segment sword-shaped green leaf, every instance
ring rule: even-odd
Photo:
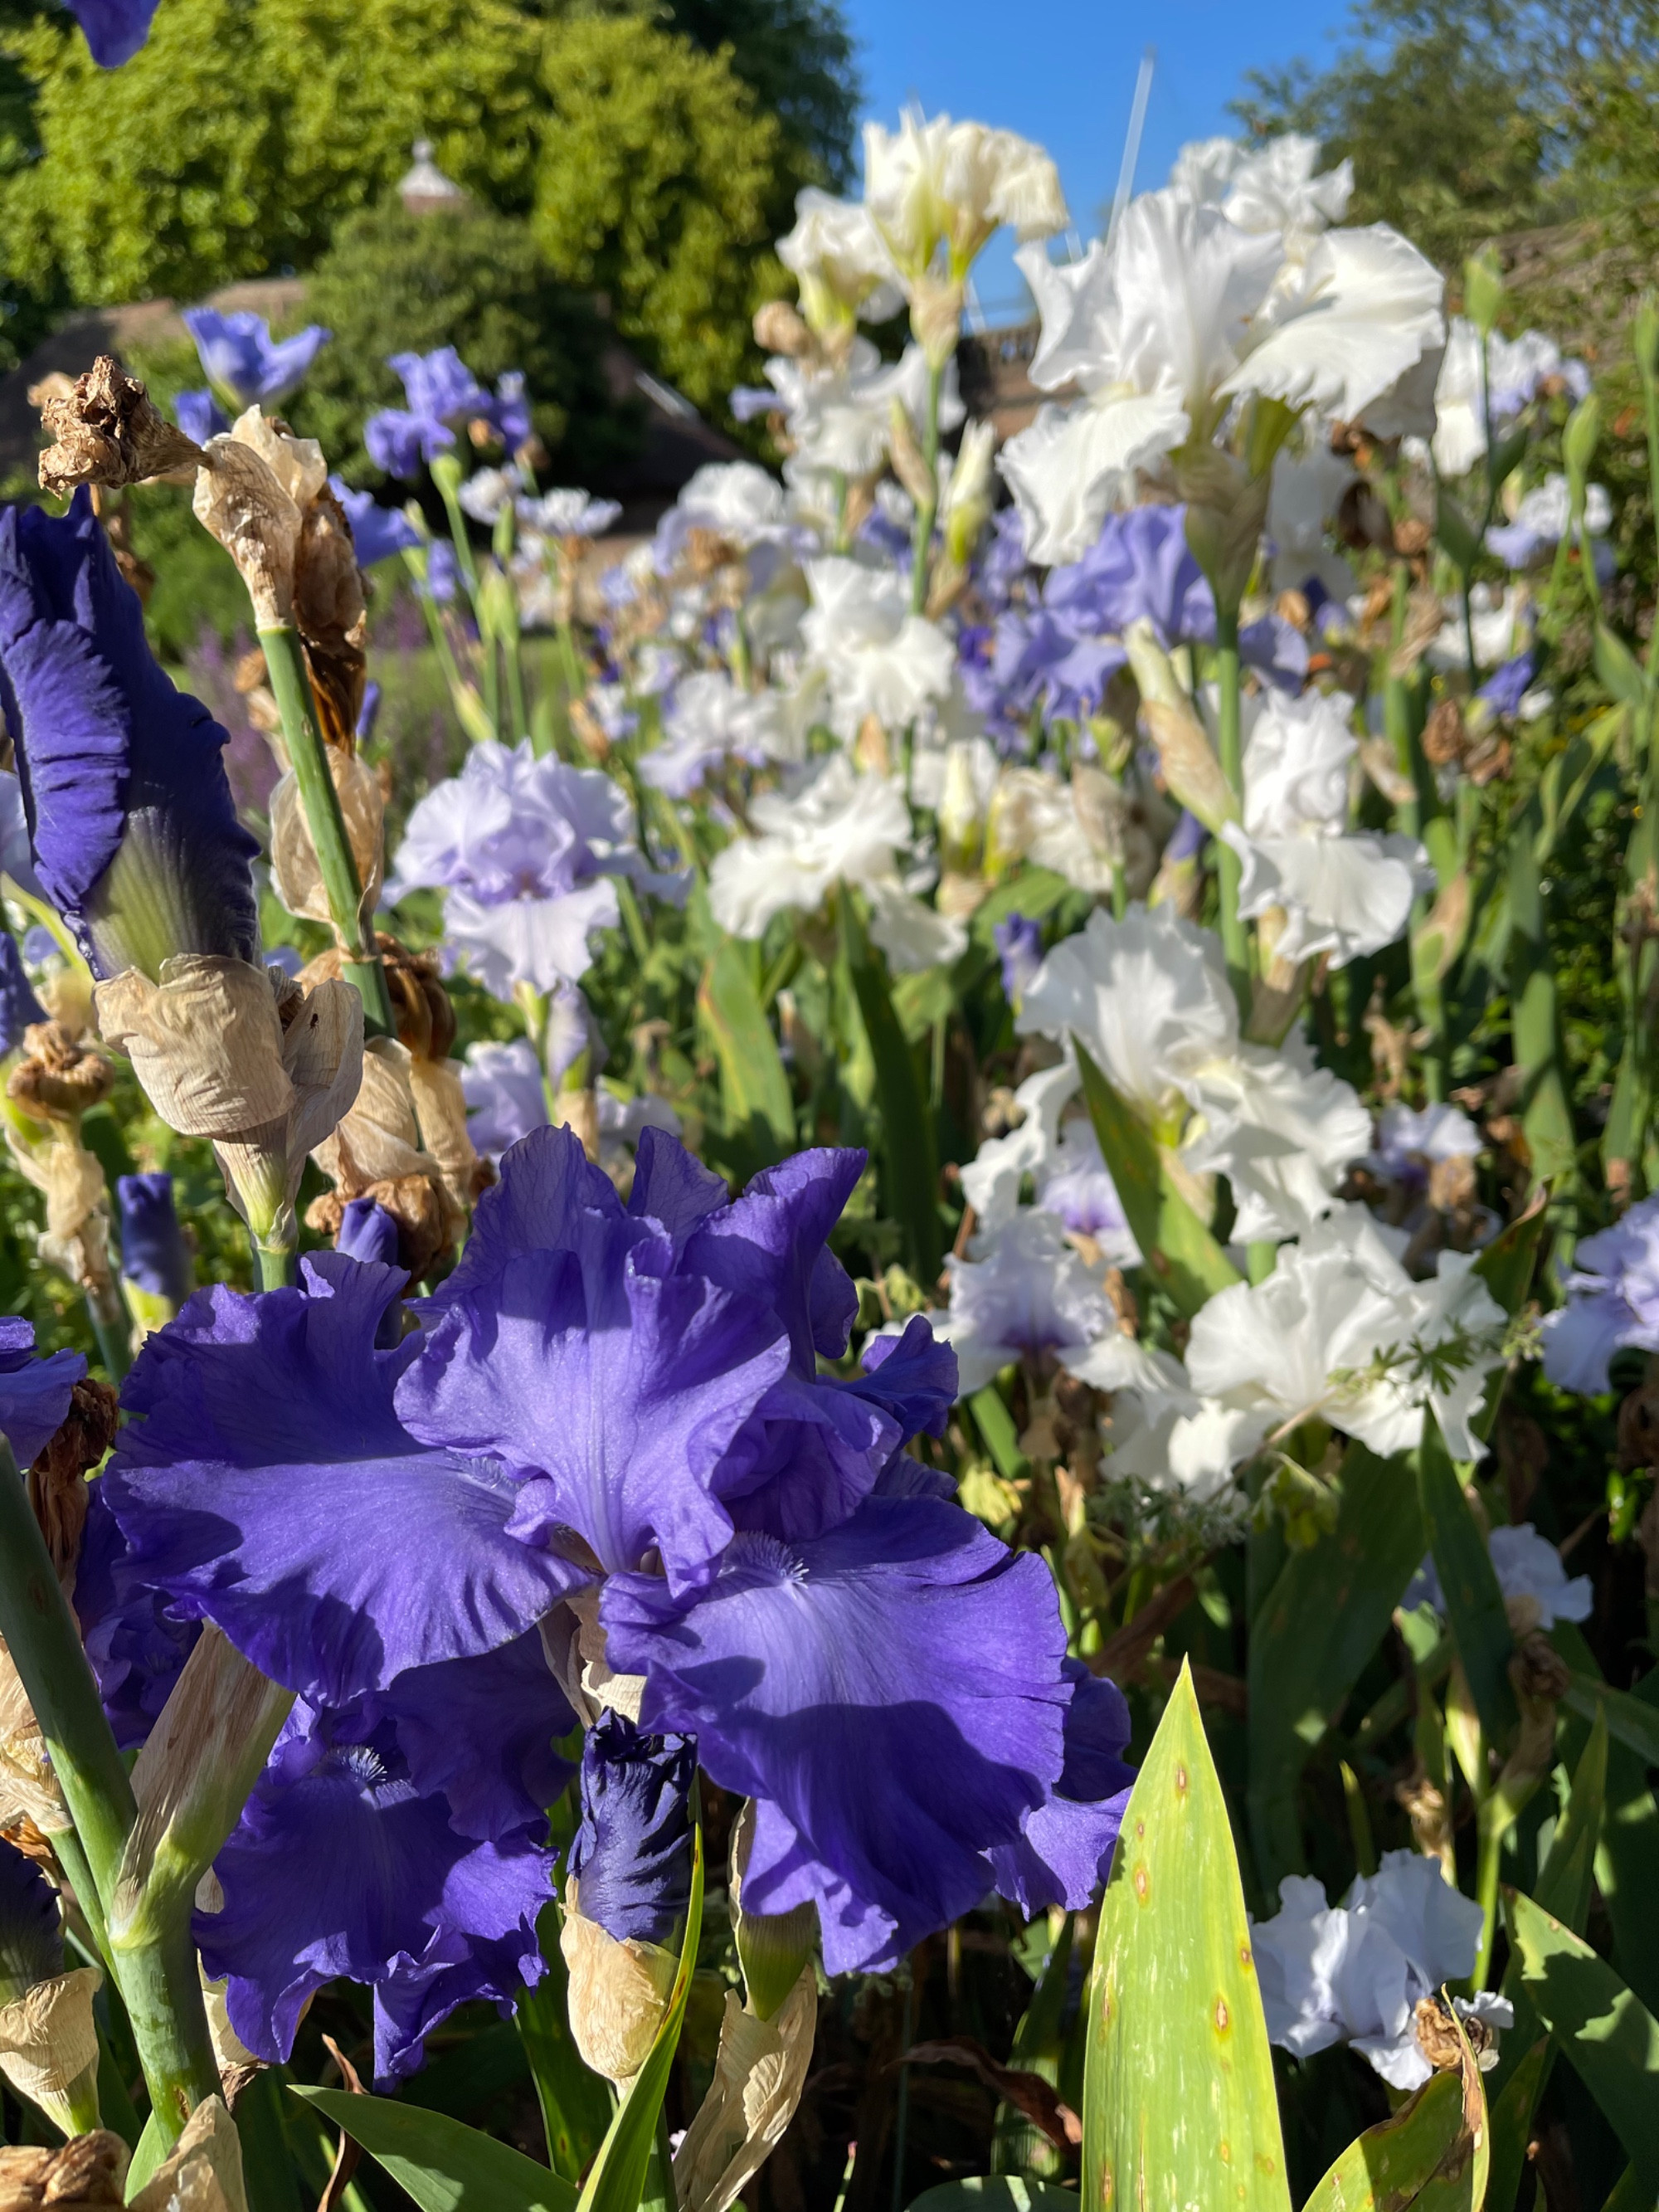
[[[1487,2182],[1487,2112],[1479,2066],[1460,2027],[1461,2072],[1437,2071],[1395,2115],[1357,2137],[1331,2166],[1308,2200],[1303,2212],[1405,2212],[1410,2207],[1424,2212],[1480,2212]]]
[[[1194,1316],[1212,1295],[1241,1280],[1223,1249],[1176,1188],[1159,1158],[1154,1138],[1120,1097],[1081,1044],[1074,1040],[1085,1098],[1099,1146],[1147,1267],[1164,1285],[1185,1315]]]
[[[293,2083],[293,2092],[328,2118],[376,2160],[424,2212],[573,2212],[577,2196],[570,2185],[508,2146],[443,2113],[380,2097]]]
[[[1515,1647],[1504,1600],[1484,1535],[1476,1522],[1432,1413],[1425,1409],[1423,1440],[1417,1455],[1419,1490],[1425,1533],[1441,1582],[1449,1626],[1488,1744],[1499,1745],[1517,1721],[1517,1710],[1506,1668]]]
[[[1227,1808],[1204,1731],[1189,1668],[1184,1662],[1130,1798],[1100,1914],[1085,2067],[1082,2191],[1085,2212],[1118,2212],[1118,2208],[1242,2207],[1251,2212],[1290,2212],[1273,2071]]]
[[[792,1150],[796,1137],[790,1085],[773,1032],[763,1012],[744,948],[732,939],[723,941],[708,963],[698,992],[698,1012],[707,1029],[720,1072],[723,1129],[738,1141],[757,1165],[769,1164]]]
[[[1659,2189],[1659,2103],[1653,2093],[1659,2074],[1659,2021],[1591,1947],[1528,1896],[1511,1891],[1505,1893],[1505,1916],[1511,1942],[1518,1952],[1525,1992],[1621,2141],[1651,2194]]]

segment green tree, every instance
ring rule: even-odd
[[[701,407],[723,407],[726,393],[754,362],[750,323],[755,307],[782,287],[771,241],[790,222],[794,191],[805,170],[775,118],[763,112],[724,54],[708,56],[684,38],[644,26],[636,19],[588,16],[550,26],[543,58],[544,82],[551,106],[536,180],[534,228],[550,265],[568,283],[606,293],[618,331],[643,344],[659,367]]]
[[[729,47],[732,69],[751,88],[761,107],[778,116],[787,133],[820,169],[824,181],[842,190],[852,180],[854,131],[861,94],[853,44],[838,9],[825,0],[669,0],[660,11],[663,22],[710,53]]]
[[[1550,185],[1559,165],[1556,88],[1537,71],[1539,22],[1506,0],[1360,0],[1350,16],[1350,40],[1322,74],[1303,60],[1279,72],[1251,72],[1235,110],[1255,137],[1300,130],[1322,140],[1328,159],[1352,158],[1356,183],[1350,221],[1391,221],[1438,260],[1454,264],[1480,239],[1547,219]]]
[[[379,201],[407,164],[411,141],[425,133],[457,181],[508,210],[528,204],[543,100],[536,85],[542,26],[507,0],[165,0],[148,46],[120,70],[100,72],[67,18],[42,16],[10,42],[14,55],[35,87],[40,158],[9,178],[3,200],[11,270],[37,288],[60,273],[73,299],[90,302],[164,294],[191,298],[234,278],[311,265],[346,214]]]
[[[411,216],[395,201],[349,217],[307,284],[306,313],[334,332],[289,410],[297,430],[319,439],[332,464],[355,482],[380,480],[360,441],[363,421],[377,407],[402,404],[401,386],[386,361],[392,352],[453,344],[476,374],[491,381],[507,368],[524,371],[538,432],[550,450],[554,480],[592,483],[637,447],[640,408],[612,401],[600,361],[606,333],[589,300],[554,279],[525,222],[476,204],[463,212]]]

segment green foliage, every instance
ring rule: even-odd
[[[1540,220],[1550,132],[1515,10],[1500,0],[1359,0],[1350,17],[1351,40],[1328,70],[1316,76],[1304,61],[1279,72],[1251,71],[1236,111],[1254,135],[1265,137],[1291,128],[1322,139],[1328,159],[1352,158],[1358,179],[1349,220],[1394,222],[1435,258],[1455,262],[1477,239]]]
[[[770,242],[790,222],[793,191],[805,178],[805,162],[775,118],[763,112],[728,60],[634,20],[579,16],[550,27],[542,61],[543,83],[552,106],[536,176],[534,227],[550,264],[568,283],[606,292],[622,334],[647,344],[662,371],[702,407],[720,407],[755,356],[748,325],[757,307],[785,289]]]
[[[1100,1914],[1090,2020],[1084,2118],[1082,2201],[1091,2212],[1126,2205],[1243,2204],[1254,2212],[1288,2212],[1289,2198],[1270,2051],[1225,1800],[1205,1734],[1189,1668],[1183,1668],[1131,1795]]]
[[[423,2212],[466,2212],[466,2208],[489,2206],[494,2212],[569,2212],[576,2196],[570,2185],[514,2149],[446,2115],[385,2099],[295,2084],[294,2091],[364,2148],[409,2194]]]
[[[851,150],[860,91],[852,39],[832,0],[669,0],[660,13],[668,24],[709,53],[728,49],[732,69],[752,88],[760,107],[778,115],[787,131],[836,188],[844,190],[853,177]]]
[[[306,315],[334,331],[289,410],[296,430],[320,440],[333,465],[354,483],[380,481],[362,444],[362,424],[379,407],[404,404],[401,386],[386,360],[392,353],[453,345],[475,374],[491,381],[507,369],[524,371],[537,428],[551,455],[552,480],[592,483],[636,447],[641,409],[613,402],[600,364],[605,330],[586,298],[556,281],[524,222],[477,204],[453,215],[410,216],[395,198],[348,217],[307,286]]]
[[[406,167],[413,138],[429,135],[442,164],[463,185],[505,207],[523,206],[531,191],[538,104],[535,73],[540,27],[507,0],[168,0],[143,51],[119,71],[97,70],[76,28],[54,12],[17,36],[13,49],[39,89],[35,112],[42,155],[6,188],[6,223],[14,270],[35,285],[60,270],[75,300],[94,301],[166,293],[189,299],[234,278],[311,264],[346,214],[379,200]]]

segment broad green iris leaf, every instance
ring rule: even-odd
[[[1518,1952],[1524,1991],[1619,2136],[1651,2196],[1659,2190],[1659,2101],[1653,2090],[1659,2075],[1659,2022],[1609,1966],[1586,1942],[1528,1896],[1510,1891],[1505,1895],[1505,1915],[1511,1942]]]
[[[422,2212],[572,2212],[577,2197],[571,2185],[507,2145],[443,2113],[380,2097],[295,2084],[293,2091],[358,2142],[413,2199]]]
[[[905,1227],[916,1281],[930,1289],[939,1275],[945,1248],[937,1200],[939,1177],[931,1115],[919,1078],[915,1054],[894,1010],[884,968],[871,945],[850,890],[840,896],[841,952],[872,1054],[881,1120],[883,1195],[885,1210]]]
[[[577,2212],[638,2212],[658,2132],[659,2119],[684,2021],[701,1933],[704,1876],[701,1826],[693,1830],[693,1871],[686,1925],[678,1968],[664,2021],[645,2062],[613,2118],[578,2201]]]
[[[1342,1462],[1337,1526],[1310,1548],[1290,1553],[1253,1626],[1249,1653],[1249,1816],[1258,1873],[1267,1896],[1274,1898],[1280,1877],[1303,1869],[1304,1857],[1295,1794],[1303,1768],[1380,1644],[1425,1547],[1418,1498],[1407,1468],[1351,1443]]]
[[[908,2212],[1079,2212],[1076,2192],[1016,2176],[992,2175],[960,2179],[931,2188],[912,2201]]]
[[[1184,1314],[1192,1317],[1212,1296],[1241,1279],[1220,1246],[1174,1184],[1151,1133],[1122,1100],[1080,1043],[1074,1040],[1085,1099],[1098,1142],[1131,1228],[1150,1271],[1160,1280]]]
[[[1417,1455],[1419,1492],[1425,1534],[1442,1584],[1448,1624],[1488,1744],[1501,1744],[1519,1717],[1507,1670],[1514,1645],[1504,1603],[1484,1535],[1474,1516],[1431,1411],[1425,1409],[1423,1439]]]
[[[772,1030],[763,1009],[744,948],[729,939],[721,944],[706,968],[698,992],[698,1012],[708,1030],[720,1072],[724,1130],[757,1164],[769,1164],[793,1149],[795,1139],[794,1112],[788,1080]]]
[[[1272,2060],[1226,1805],[1206,1738],[1188,1665],[1184,1663],[1130,1797],[1100,1914],[1085,2067],[1082,2194],[1086,2212],[1118,2212],[1118,2208],[1249,2207],[1249,2212],[1290,2212]]]

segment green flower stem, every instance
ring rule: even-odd
[[[383,967],[362,914],[362,887],[317,720],[300,640],[290,626],[260,630],[258,635],[327,897],[331,916],[343,953],[343,973],[363,997],[366,1024],[374,1034],[392,1035],[395,1027]]]
[[[1221,769],[1242,808],[1242,688],[1237,608],[1217,608],[1217,671],[1218,684],[1218,753]],[[1243,862],[1228,842],[1216,840],[1223,948],[1228,975],[1243,1014],[1249,1015],[1250,996],[1249,930],[1237,912]]]
[[[255,1242],[254,1253],[260,1289],[265,1291],[292,1286],[297,1282],[298,1245],[269,1245]]]
[[[137,1812],[128,1773],[106,1722],[79,1636],[9,1446],[0,1442],[0,1628],[40,1727],[75,1828],[75,1844],[63,1838],[72,1864],[77,1855],[84,1860],[88,1885],[82,1898],[100,1946],[125,1841]],[[112,1966],[133,2031],[159,2128],[170,2148],[195,2104],[220,2090],[201,1995],[197,1961],[187,1920],[166,1938],[120,1954]]]
[[[516,631],[505,646],[505,660],[509,707],[515,744],[530,736],[530,722],[524,680],[520,640]]]
[[[911,606],[913,613],[921,613],[926,605],[931,542],[938,507],[937,480],[943,367],[929,367],[922,452],[932,488],[927,500],[918,502],[914,538],[911,576]]]
[[[112,1382],[119,1385],[131,1364],[131,1324],[118,1279],[112,1276],[106,1285],[87,1288],[86,1297],[88,1311],[102,1362]]]

